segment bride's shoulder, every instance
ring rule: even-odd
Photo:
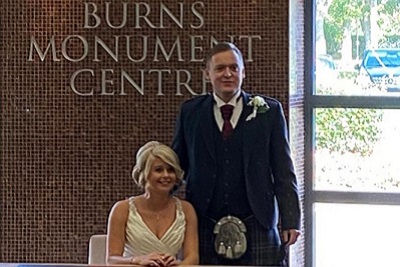
[[[191,203],[187,201],[182,199],[178,199],[178,200],[181,204],[182,208],[185,213],[185,214],[190,213],[194,213],[194,209]]]

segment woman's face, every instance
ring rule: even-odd
[[[148,176],[146,189],[154,191],[163,191],[170,192],[174,186],[176,182],[176,174],[174,168],[158,158],[155,158],[153,162]]]

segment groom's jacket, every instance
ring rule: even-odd
[[[256,117],[244,122],[242,148],[243,153],[242,157],[248,201],[257,220],[268,229],[275,228],[280,218],[282,229],[300,229],[300,212],[296,178],[289,148],[287,127],[281,104],[277,100],[262,96],[269,108],[265,113],[257,113]],[[194,98],[183,103],[176,122],[176,131],[172,146],[179,158],[182,167],[185,172],[186,188],[186,199],[193,204],[198,214],[205,215],[213,196],[215,179],[217,179],[216,152],[213,136],[212,126],[215,122],[213,111],[214,102],[212,93]],[[251,96],[242,90],[243,104],[243,116],[248,117],[253,111],[253,107],[248,105]]]

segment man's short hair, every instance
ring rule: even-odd
[[[237,46],[232,43],[228,42],[221,42],[219,43],[218,43],[211,48],[207,54],[205,59],[206,65],[207,68],[209,64],[209,63],[214,55],[216,55],[216,54],[228,51],[234,51],[239,57],[242,63],[244,64],[244,61],[243,56],[241,52]]]

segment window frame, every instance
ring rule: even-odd
[[[312,267],[316,267],[315,240],[316,240],[314,206],[315,203],[344,203],[359,204],[400,205],[400,194],[396,193],[374,192],[365,192],[323,191],[314,190],[314,179],[315,175],[313,154],[315,150],[315,110],[319,108],[355,108],[378,109],[400,109],[400,98],[397,96],[384,95],[386,96],[368,96],[316,95],[314,73],[315,68],[314,64],[316,55],[315,50],[315,26],[316,0],[306,0],[304,14],[304,31],[305,35],[304,44],[304,82],[305,90],[304,94],[305,106],[304,130],[305,138],[304,165],[305,177],[305,201],[304,206],[305,226],[305,266]]]

